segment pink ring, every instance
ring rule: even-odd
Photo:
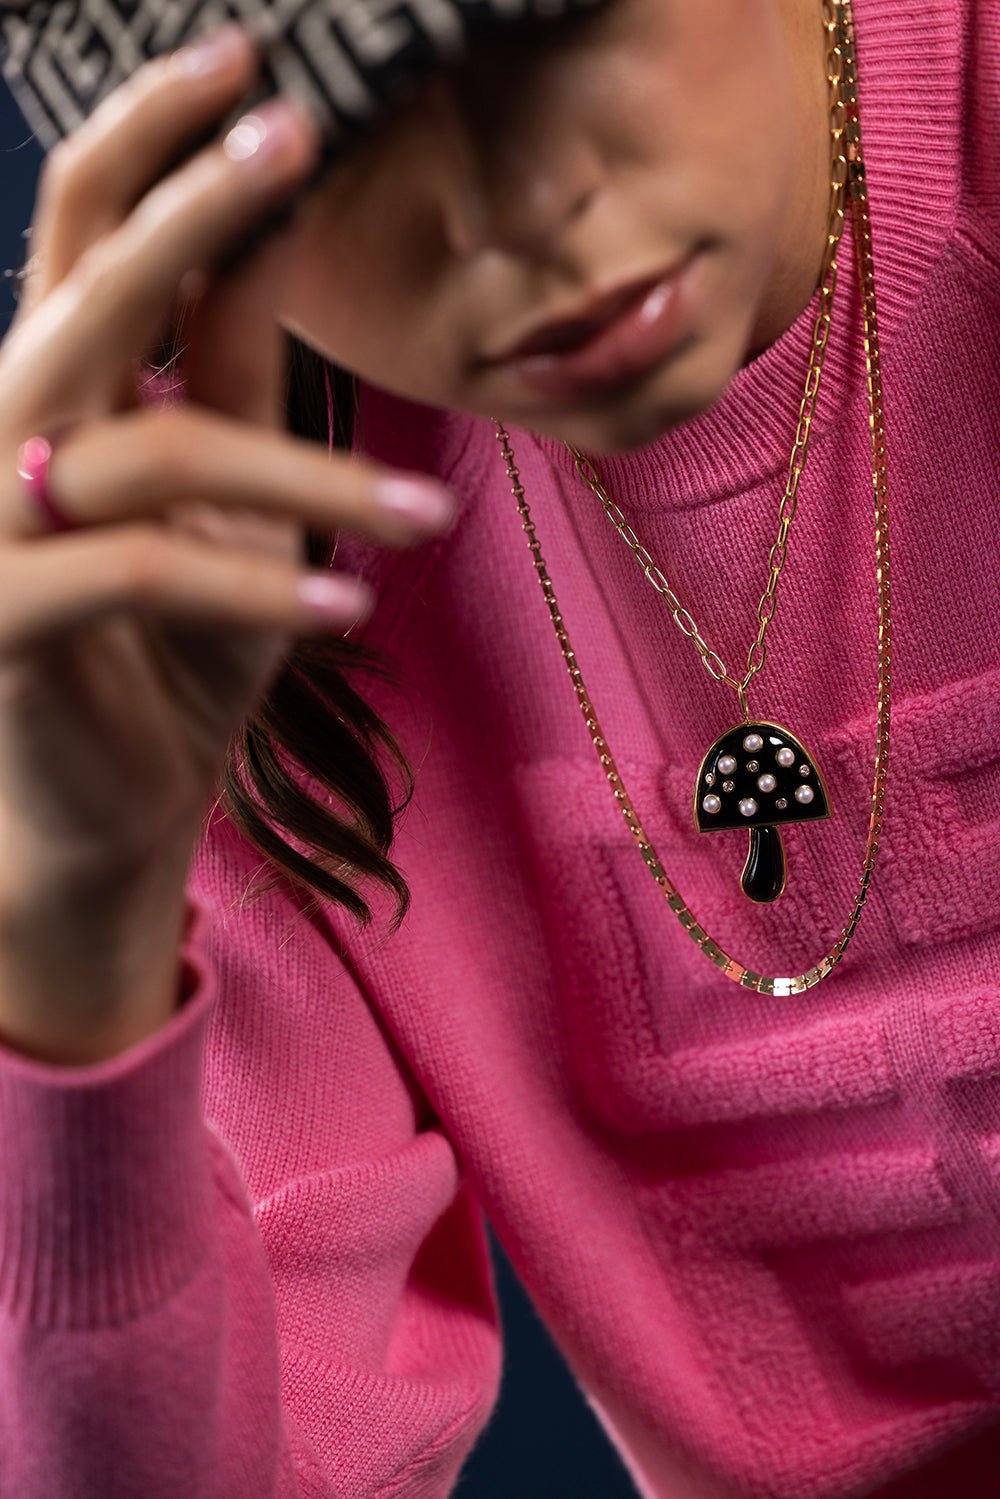
[[[65,429],[58,433],[49,438],[39,434],[29,438],[19,447],[17,457],[18,471],[25,491],[36,508],[44,517],[50,530],[58,532],[72,531],[80,527],[64,513],[51,494],[48,481],[50,462],[56,441]]]

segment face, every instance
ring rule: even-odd
[[[280,321],[290,332],[367,381],[404,397],[509,423],[599,452],[622,452],[646,444],[714,404],[775,320],[774,337],[808,303],[820,271],[829,185],[823,169],[826,88],[820,0],[614,0],[605,11],[531,32],[530,42],[492,44],[428,85],[394,122],[312,190],[299,217]]]

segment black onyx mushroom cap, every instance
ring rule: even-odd
[[[696,827],[701,832],[802,824],[830,817],[829,794],[817,765],[802,743],[781,726],[756,721],[732,728],[714,744],[702,762],[695,791],[694,811]]]

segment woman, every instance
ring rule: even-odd
[[[493,1405],[501,1356],[481,1216],[484,1209],[644,1496],[917,1497],[993,1494],[998,1452],[998,1032],[996,988],[997,547],[982,517],[1000,479],[1000,14],[994,0],[855,0],[889,451],[896,663],[884,848],[873,839],[871,765],[885,674],[873,517],[872,413],[854,221],[837,237],[829,13],[818,0],[620,0],[532,45],[498,45],[430,83],[397,123],[308,193],[291,228],[229,277],[202,276],[228,242],[316,168],[314,127],[297,113],[256,117],[154,186],[181,142],[241,97],[255,66],[244,37],[202,71],[150,66],[48,163],[34,225],[35,270],[0,362],[4,514],[0,1117],[4,1128],[4,1485],[19,1495],[447,1495]],[[281,433],[284,332],[359,379],[355,456],[326,455]],[[732,775],[797,778],[792,816],[831,815],[787,832],[788,863],[747,901],[732,839],[710,834],[726,795],[778,858]],[[183,403],[144,409],[135,372],[180,288],[184,298]],[[322,624],[297,595],[301,527],[342,536]],[[362,704],[323,666],[333,630],[393,661],[400,686],[365,677]],[[802,456],[803,382],[823,365],[788,556],[773,551],[779,503]],[[415,772],[415,793],[386,856],[395,773],[370,769],[392,733]],[[718,748],[734,724],[750,756],[768,748],[753,726],[786,725],[775,772]],[[46,476],[23,443],[71,423],[47,467],[48,517],[25,491]],[[728,966],[680,928],[662,879],[697,913]],[[878,853],[877,877],[852,946],[832,946]],[[656,842],[651,881],[622,809],[638,812]],[[529,553],[514,496],[527,498],[540,551]],[[292,638],[309,634],[295,672],[278,672]],[[223,806],[214,802],[224,758],[239,737]],[[637,571],[629,534],[661,570]],[[269,853],[288,871],[260,888]],[[404,879],[413,904],[393,933]],[[266,806],[255,822],[240,777]]]

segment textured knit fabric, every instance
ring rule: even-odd
[[[404,930],[387,941],[384,906],[370,933],[281,883],[228,823],[214,816],[192,872],[182,1005],[161,1032],[107,1064],[63,1070],[0,1051],[0,1491],[5,1499],[445,1499],[496,1396],[501,1349],[482,1219],[484,1210],[646,1499],[995,1499],[1000,1486],[1000,565],[995,516],[1000,476],[1000,10],[995,0],[855,0],[881,308],[894,536],[895,710],[887,826],[877,881],[854,945],[832,979],[804,996],[779,1002],[738,988],[697,954],[648,876],[596,760],[550,626],[490,426],[366,393],[362,438],[370,453],[448,476],[465,501],[451,536],[405,555],[343,545],[382,595],[368,635],[397,662],[402,686],[372,694],[403,739],[419,784],[396,849],[415,896]],[[751,907],[739,893],[740,835],[698,836],[691,824],[692,781],[705,748],[733,721],[733,698],[709,680],[559,444],[513,433],[524,481],[579,661],[625,781],[670,874],[713,935],[742,961],[769,973],[802,971],[830,948],[853,907],[870,813],[876,670],[872,488],[859,296],[849,232],[820,408],[757,711],[795,728],[827,775],[835,816],[788,834],[790,888],[774,907]],[[715,409],[640,453],[600,464],[611,490],[728,662],[746,652],[795,428],[817,300],[775,345],[741,371]]]

